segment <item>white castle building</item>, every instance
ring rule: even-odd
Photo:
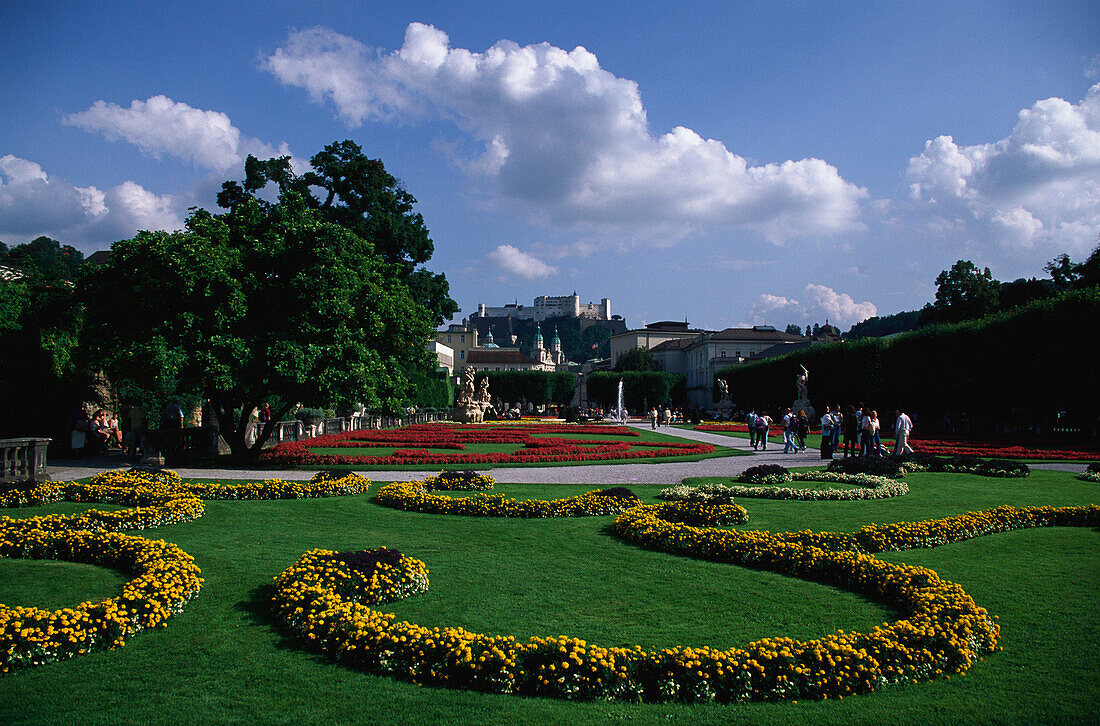
[[[488,318],[509,317],[539,322],[554,317],[567,317],[606,320],[611,320],[611,303],[609,298],[604,298],[598,303],[581,304],[578,294],[574,291],[573,295],[563,296],[535,296],[532,306],[519,305],[518,302],[500,307],[494,307],[479,304],[477,312],[470,317]]]

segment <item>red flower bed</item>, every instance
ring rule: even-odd
[[[1100,452],[1066,449],[1032,448],[983,440],[954,441],[945,439],[909,439],[909,444],[916,452],[939,455],[970,456],[1003,459],[1035,459],[1100,461]]]
[[[395,430],[360,431],[331,434],[300,441],[283,443],[261,453],[261,460],[272,464],[297,465],[345,464],[358,466],[416,464],[474,464],[586,461],[653,458],[711,453],[715,450],[712,445],[697,443],[624,441],[567,438],[558,436],[535,438],[534,434],[588,434],[624,438],[636,438],[640,435],[632,429],[614,426],[541,425],[459,426],[421,424]],[[427,449],[463,450],[468,443],[492,443],[521,444],[524,448],[511,453],[438,453]],[[417,448],[398,448],[392,455],[326,454],[313,451],[317,449],[358,447],[367,448],[388,446]]]

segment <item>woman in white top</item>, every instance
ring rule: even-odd
[[[877,457],[880,453],[880,424],[877,415],[877,411],[871,410],[869,417],[869,422],[864,436],[869,437],[868,446],[868,455]]]

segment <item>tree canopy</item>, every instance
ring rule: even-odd
[[[261,160],[249,155],[245,164],[245,179],[242,183],[227,181],[218,197],[219,207],[233,209],[246,199],[258,201],[254,194],[271,182],[278,186],[280,199],[289,192],[295,192],[308,208],[318,211],[321,219],[345,228],[373,245],[374,250],[404,281],[416,301],[431,311],[436,327],[460,310],[449,296],[449,286],[444,275],[432,273],[418,265],[428,261],[434,252],[434,246],[421,214],[414,211],[415,200],[385,168],[381,160],[368,158],[354,141],[345,140],[328,145],[311,159],[311,169],[299,175],[292,170],[290,156]]]
[[[652,353],[648,348],[640,347],[635,347],[618,356],[614,369],[616,372],[631,371],[653,371],[657,370],[656,362]]]
[[[373,408],[396,410],[409,400],[411,374],[433,374],[436,363],[423,344],[431,335],[438,309],[428,309],[410,287],[407,262],[426,258],[431,248],[411,247],[403,262],[390,245],[393,239],[427,237],[419,215],[390,215],[382,246],[389,254],[379,254],[373,240],[362,236],[377,231],[374,225],[357,223],[344,213],[327,215],[313,195],[305,196],[284,160],[252,161],[245,185],[227,181],[219,198],[229,209],[218,216],[198,208],[187,219],[185,231],[140,233],[132,239],[114,243],[109,262],[83,276],[79,290],[87,305],[86,341],[116,387],[141,391],[152,398],[191,391],[210,401],[226,439],[236,456],[256,455],[275,425],[296,402],[337,408],[356,401]],[[388,174],[378,178],[345,181],[347,186],[410,203],[411,199]],[[252,409],[268,401],[276,414],[250,449],[244,435]],[[280,184],[276,203],[257,198],[263,176],[256,176],[257,164]],[[362,173],[382,175],[381,161],[359,168]],[[405,221],[413,228],[405,232],[396,229]],[[334,219],[351,220],[347,227]]]
[[[942,271],[935,279],[937,290],[934,302],[926,306],[922,315],[922,324],[931,322],[950,323],[983,317],[996,311],[999,304],[999,282],[993,278],[989,268],[979,269],[970,260],[959,260],[948,270]]]

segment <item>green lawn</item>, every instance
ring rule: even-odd
[[[300,554],[310,548],[355,549],[387,545],[424,560],[430,569],[430,592],[389,607],[401,617],[427,625],[458,625],[480,632],[575,635],[600,644],[730,646],[766,636],[814,637],[840,629],[866,629],[900,616],[889,608],[833,587],[724,564],[682,558],[628,546],[606,533],[611,517],[546,520],[476,519],[400,512],[378,506],[371,495],[297,501],[207,502],[203,519],[142,533],[176,543],[196,558],[206,580],[202,593],[162,630],[136,635],[124,648],[0,676],[0,723],[418,723],[489,724],[568,723],[1012,723],[1093,722],[1100,697],[1100,617],[1094,603],[1100,588],[1100,530],[1061,528],[1006,533],[934,549],[884,554],[884,559],[928,566],[958,583],[1001,620],[1004,651],[988,656],[961,678],[900,687],[840,701],[715,705],[577,703],[424,688],[327,663],[283,636],[268,616],[265,585]],[[990,479],[968,475],[909,475],[910,495],[883,500],[844,502],[741,501],[751,516],[744,529],[855,529],[864,524],[940,516],[1000,505],[1096,503],[1098,488],[1060,472],[1034,471],[1028,479]],[[0,560],[0,603],[56,606],[116,593],[123,576],[107,569],[62,563]],[[517,497],[561,497],[595,488],[569,485],[497,485],[498,492]],[[67,503],[5,512],[22,516],[90,508]],[[649,501],[660,486],[631,487]]]

